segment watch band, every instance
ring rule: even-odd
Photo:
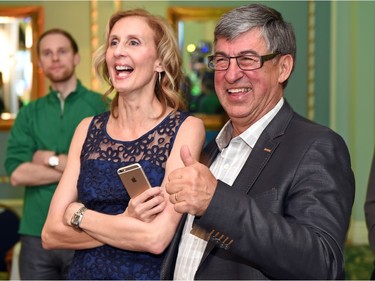
[[[74,228],[80,229],[80,224],[83,218],[84,212],[88,209],[84,206],[83,206],[75,213],[74,214],[71,219],[71,223]]]

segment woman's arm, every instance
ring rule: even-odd
[[[65,243],[60,243],[60,247],[81,248],[95,246],[92,240],[119,248],[136,251],[143,251],[157,254],[163,252],[170,242],[174,234],[181,215],[175,212],[173,207],[168,199],[168,195],[164,191],[165,200],[167,205],[163,211],[156,216],[152,222],[143,222],[125,214],[113,215],[102,214],[92,210],[87,210],[84,214],[80,226],[83,231],[79,234],[83,236],[74,241],[70,236]],[[203,123],[200,119],[193,117],[188,117],[181,126],[178,133],[170,155],[167,161],[165,177],[161,189],[164,190],[164,186],[170,172],[175,169],[184,166],[179,156],[181,145],[188,145],[194,158],[198,159],[205,137],[205,133]],[[159,191],[154,188],[144,192],[141,196],[147,198],[153,193],[157,195]],[[69,214],[65,219],[64,225],[70,225]],[[75,211],[78,211],[80,205],[77,203]],[[60,221],[63,216],[60,212]],[[82,237],[86,234],[85,239]],[[70,211],[72,215],[74,211]],[[94,238],[88,239],[90,237]]]
[[[91,121],[91,118],[85,118],[78,126],[76,130],[71,143],[66,167],[61,179],[57,187],[51,202],[48,215],[42,232],[42,241],[44,249],[61,248],[68,249],[91,248],[104,244],[91,237],[86,232],[79,232],[63,221],[63,216],[69,204],[78,200],[77,187],[77,182],[80,170],[80,155],[82,146],[87,133],[88,127]]]

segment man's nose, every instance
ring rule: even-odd
[[[60,55],[59,54],[57,51],[56,53],[52,53],[52,59],[53,61],[58,60],[59,60]]]
[[[236,59],[234,58],[230,58],[230,61],[228,69],[227,69],[225,74],[225,78],[229,83],[233,83],[239,79],[243,77],[243,72],[238,65]]]

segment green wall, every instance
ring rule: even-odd
[[[344,136],[348,143],[352,159],[352,164],[356,178],[356,192],[355,207],[353,211],[354,224],[364,221],[363,205],[365,197],[370,166],[374,150],[375,120],[374,110],[375,100],[375,84],[374,80],[375,74],[375,34],[374,30],[375,22],[375,1],[338,1],[332,3],[333,10],[332,17],[332,23],[335,36],[332,39],[332,57],[331,72],[334,77],[331,82],[331,96],[330,123],[332,127]]]
[[[375,1],[260,1],[279,10],[287,21],[291,22],[295,28],[297,39],[297,56],[296,67],[286,90],[286,96],[297,112],[305,116],[309,116],[307,95],[308,89],[308,45],[309,10],[313,4],[314,8],[312,12],[314,29],[313,46],[313,119],[319,123],[329,126],[343,136],[349,147],[356,179],[356,199],[353,211],[352,233],[349,239],[361,243],[366,241],[363,206],[372,154],[374,150],[375,118],[374,114],[375,72],[375,33],[373,29],[375,25]],[[80,46],[81,62],[77,70],[78,77],[89,87],[91,80],[90,14],[90,1],[0,1],[0,10],[2,5],[39,5],[44,7],[45,19],[44,28],[59,27],[69,30],[78,41]],[[233,7],[249,3],[253,1],[125,1],[120,3],[123,9],[142,7],[156,14],[166,16],[168,6]],[[99,12],[98,17],[100,40],[103,36],[106,22],[115,9],[114,1],[98,1]],[[0,132],[1,147],[6,146],[7,132]],[[0,189],[0,198],[4,196],[19,196],[19,193],[3,193]],[[0,161],[4,160],[3,150],[0,150]]]

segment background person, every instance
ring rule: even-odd
[[[212,114],[222,114],[224,111],[217,96],[215,92],[214,83],[214,73],[211,71],[205,71],[202,77],[201,86],[201,95],[199,96],[198,103],[197,112],[211,115]]]
[[[373,153],[373,158],[370,170],[369,178],[366,197],[365,206],[365,216],[368,232],[368,238],[371,249],[372,249],[373,253],[375,253],[375,149]],[[375,280],[375,271],[374,269],[371,276],[371,280]]]
[[[41,239],[41,232],[45,221],[52,196],[65,168],[68,149],[77,124],[84,118],[104,111],[108,107],[101,94],[95,93],[83,86],[76,76],[75,69],[80,61],[77,43],[69,33],[60,29],[52,29],[43,33],[38,40],[37,47],[39,59],[39,65],[50,82],[50,90],[47,95],[32,102],[20,110],[11,130],[6,154],[5,167],[7,172],[10,176],[10,183],[14,186],[25,186],[23,213],[19,231],[21,235],[20,274],[22,279],[65,279],[68,268],[74,252],[65,250],[47,251],[42,248]]]
[[[169,176],[166,189],[177,212],[188,213],[170,246],[162,270],[162,279],[190,280],[197,279],[224,279],[228,280],[249,279],[321,279],[344,279],[344,265],[343,248],[349,224],[355,189],[354,179],[347,147],[343,139],[330,129],[317,124],[298,115],[283,97],[285,87],[294,65],[296,49],[295,35],[292,26],[284,20],[279,12],[269,7],[257,4],[239,7],[224,15],[215,28],[214,41],[214,55],[209,57],[209,67],[215,70],[215,89],[221,103],[230,119],[224,126],[216,139],[205,148],[202,159],[210,168],[194,160],[185,146],[180,152],[185,168],[175,170]]]
[[[187,145],[191,150],[193,158],[198,159],[205,137],[203,122],[197,118],[190,116],[182,110],[184,108],[179,90],[183,77],[181,69],[181,58],[174,32],[164,19],[150,14],[143,9],[116,12],[110,19],[106,31],[105,45],[100,48],[96,58],[96,68],[110,84],[109,95],[114,89],[116,93],[111,105],[111,111],[83,120],[77,129],[69,154],[67,167],[54,195],[47,220],[43,232],[43,245],[47,248],[68,248],[76,250],[68,278],[85,280],[96,279],[119,279],[124,280],[147,279],[160,279],[160,268],[164,255],[164,249],[169,245],[181,216],[174,209],[162,189],[164,185],[164,178],[173,170],[183,166],[179,153],[182,145]],[[153,187],[131,200],[116,172],[120,167],[134,163],[140,163]],[[75,223],[75,217],[81,218]]]

